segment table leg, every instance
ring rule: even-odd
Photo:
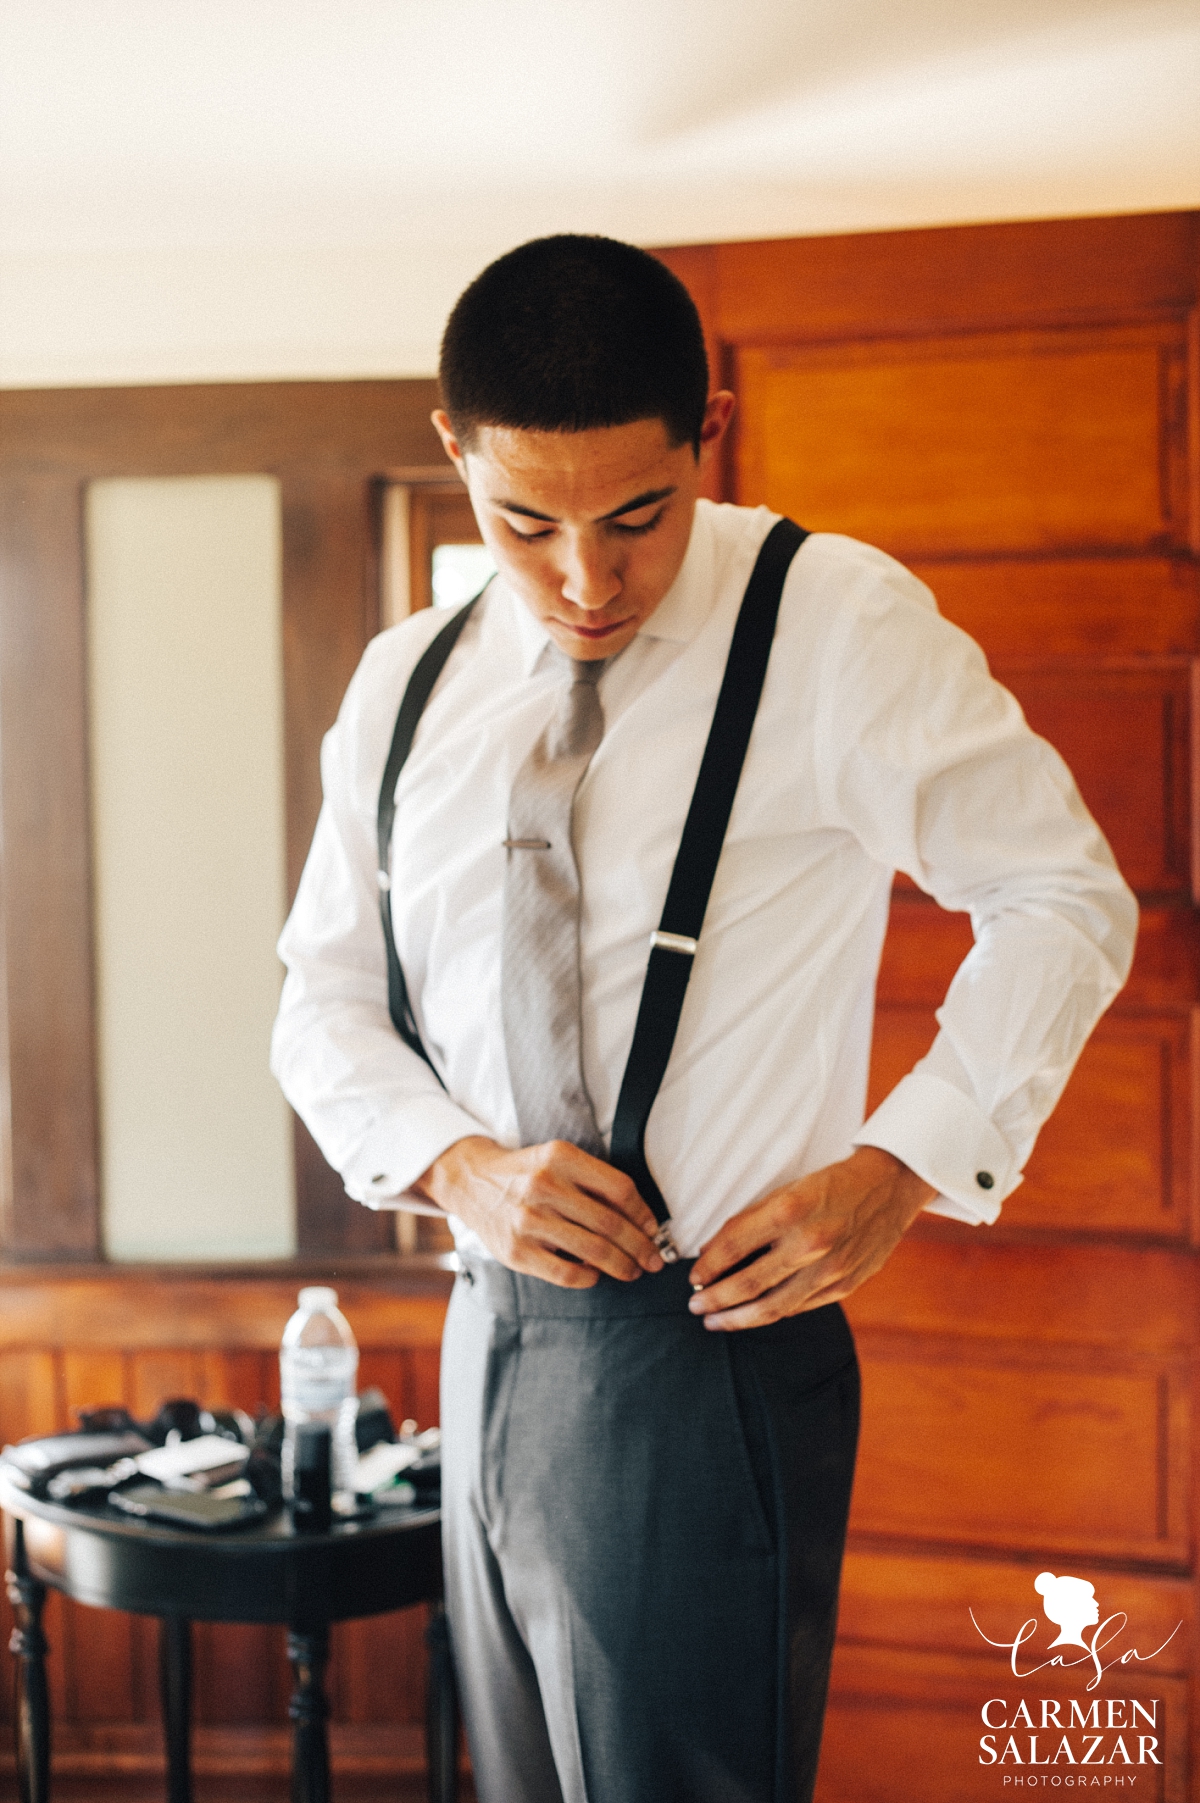
[[[191,1623],[185,1618],[172,1616],[159,1618],[159,1675],[161,1708],[167,1756],[167,1803],[191,1803],[192,1791],[190,1757],[192,1650]]]
[[[19,1803],[48,1803],[50,1792],[50,1718],[45,1662],[48,1646],[40,1623],[47,1588],[30,1575],[25,1554],[24,1523],[16,1520],[12,1568],[7,1575],[7,1595],[17,1617],[9,1648],[19,1662],[16,1732],[18,1776]]]
[[[458,1754],[459,1720],[456,1689],[447,1619],[441,1602],[432,1605],[425,1637],[429,1653],[426,1722],[427,1778],[429,1803],[455,1803],[458,1795]]]
[[[290,1629],[288,1636],[288,1656],[295,1674],[295,1686],[288,1711],[294,1724],[292,1803],[330,1803],[329,1764],[326,1724],[328,1709],[323,1682],[329,1639],[328,1626],[304,1630]]]

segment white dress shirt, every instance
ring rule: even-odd
[[[883,552],[837,535],[815,534],[799,550],[785,587],[766,683],[696,956],[674,1051],[646,1133],[647,1160],[670,1207],[679,1250],[693,1256],[728,1217],[778,1186],[869,1144],[888,1149],[938,1189],[932,1210],[974,1223],[995,1220],[1094,1023],[1127,976],[1137,909],[1061,758],[1033,734],[969,637],[939,617],[928,589]],[[395,935],[421,1037],[443,1082],[398,1038],[389,1019],[375,852],[377,795],[399,703],[414,665],[447,616],[423,611],[370,643],[323,748],[324,808],[280,952],[287,966],[271,1066],[351,1196],[372,1206],[409,1206],[406,1189],[454,1140],[476,1133],[519,1144],[502,1032],[500,955],[507,803],[514,775],[552,714],[562,680],[542,657],[548,635],[498,578],[464,630],[424,712],[397,790],[391,897]],[[745,585],[775,514],[700,501],[682,570],[656,612],[600,679],[606,733],[578,792],[574,818],[581,887],[582,1052],[585,1080],[607,1142],[647,964]],[[943,1004],[933,1047],[863,1126],[876,972],[897,868],[948,909],[970,911],[975,941]]]

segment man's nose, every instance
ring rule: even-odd
[[[579,541],[568,547],[562,571],[562,596],[572,604],[589,611],[598,611],[617,597],[622,587],[622,578],[609,550],[603,546]]]

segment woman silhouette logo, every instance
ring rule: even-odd
[[[1082,1628],[1094,1626],[1100,1621],[1094,1586],[1090,1582],[1066,1575],[1056,1576],[1049,1572],[1042,1572],[1035,1580],[1034,1587],[1043,1598],[1043,1609],[1048,1620],[1060,1628],[1060,1633],[1051,1646],[1073,1645],[1088,1648],[1082,1637]]]

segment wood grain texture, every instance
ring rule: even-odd
[[[1045,1674],[1022,1691],[1012,1676],[983,1661],[935,1653],[912,1653],[902,1666],[882,1650],[843,1645],[835,1656],[816,1803],[895,1803],[917,1797],[924,1803],[993,1803],[997,1797],[1026,1794],[1011,1787],[1029,1779],[1029,1731],[1016,1730],[1021,1764],[981,1765],[982,1709],[990,1697],[1004,1698],[1014,1713],[1023,1693],[1031,1699],[1033,1720],[1040,1722],[1040,1697],[1062,1701],[1060,1720],[1070,1722],[1069,1700],[1073,1695],[1087,1711],[1094,1700],[1072,1674]],[[1129,1777],[1136,1779],[1131,1794],[1161,1803],[1187,1803],[1190,1796],[1186,1756],[1191,1701],[1184,1680],[1139,1674],[1136,1683],[1122,1676],[1120,1694],[1158,1703],[1156,1740],[1163,1765],[1137,1761],[1141,1752],[1136,1732],[1123,1736],[1132,1765],[1124,1765],[1116,1731],[1100,1734],[1098,1746],[1078,1730],[1067,1736],[1077,1763],[1086,1754],[1116,1762],[1093,1768],[1109,1796],[1130,1794]],[[1068,1764],[1061,1752],[1062,1734],[1042,1732],[1032,1753],[1039,1763],[1058,1752],[1059,1764],[1035,1775],[1042,1784],[1054,1774],[1061,1784],[1086,1774]],[[1006,1751],[1008,1734],[995,1736],[996,1752]],[[1115,1717],[1125,1721],[1133,1714],[1129,1706]],[[1112,1787],[1125,1775],[1125,1789]]]
[[[249,1349],[276,1354],[283,1328],[296,1305],[297,1282],[334,1282],[362,1347],[437,1349],[451,1279],[448,1273],[410,1274],[394,1263],[369,1279],[333,1259],[322,1266],[309,1263],[293,1274],[258,1275],[244,1267],[213,1275],[192,1274],[187,1267],[109,1267],[103,1271],[59,1277],[55,1272],[0,1268],[0,1350],[57,1347],[104,1358],[165,1348],[224,1358]],[[23,1351],[23,1356],[42,1356],[41,1351]]]
[[[320,742],[336,717],[343,693],[369,640],[380,626],[373,489],[360,472],[305,469],[288,471],[282,479],[283,550],[282,555],[288,899],[294,897],[321,805]],[[297,1246],[303,1251],[387,1251],[392,1240],[388,1218],[366,1211],[347,1197],[340,1177],[328,1166],[304,1125],[297,1118],[294,1129]]]
[[[293,468],[403,476],[410,470],[444,470],[444,455],[429,418],[438,401],[437,385],[432,379],[175,385],[123,388],[0,391],[0,465],[68,472],[75,477],[261,473]]]
[[[482,540],[469,497],[461,482],[413,486],[409,492],[409,576],[410,612],[433,605],[431,556],[437,545],[451,543],[479,544]]]
[[[992,660],[1027,656],[1032,645],[1047,659],[1188,653],[1200,640],[1200,569],[1190,556],[1130,556],[1102,558],[1085,556],[963,557],[956,560],[910,560],[910,566],[933,590],[941,612],[977,640]]]
[[[1,1113],[6,1127],[0,1241],[11,1257],[87,1257],[99,1251],[91,941],[90,841],[87,772],[80,491],[74,479],[28,473],[0,478],[0,791],[3,825],[4,1031],[8,1086]]]
[[[941,1002],[957,967],[972,946],[972,935],[968,915],[941,911],[930,899],[898,888],[894,894],[877,990],[882,1006],[926,1007],[931,1013]],[[1192,906],[1149,905],[1142,908],[1133,966],[1129,980],[1112,1007],[1115,1014],[1178,1012],[1187,1017],[1197,993],[1197,944]]]
[[[740,348],[735,381],[742,403],[736,450],[738,500],[789,514],[814,530],[845,532],[902,557],[1102,549],[1141,551],[1187,544],[1186,451],[1172,427],[1185,370],[1183,329],[1150,327],[1099,333],[1023,334],[832,347]]]
[[[1118,1232],[1169,1240],[1188,1240],[1192,1223],[1192,1072],[1190,1024],[1184,1017],[1112,1017],[1099,1024],[1029,1158],[1024,1184],[1004,1203],[1005,1227],[1033,1226],[1084,1233]],[[883,1008],[877,1013],[868,1107],[875,1106],[928,1050],[937,1024],[926,1009]]]
[[[1177,658],[1048,660],[1029,658],[997,663],[994,673],[1018,697],[1031,727],[1057,748],[1070,768],[1086,803],[1105,832],[1124,877],[1139,894],[1185,893],[1191,890],[1192,801],[1191,796],[1193,659]]]
[[[715,245],[717,330],[724,342],[843,341],[908,334],[1067,324],[1090,325],[1138,319],[1184,319],[1194,302],[1200,253],[1200,214],[1180,213],[1052,221]]]
[[[865,1334],[860,1341],[865,1403],[851,1528],[859,1534],[931,1540],[949,1546],[1025,1549],[1040,1558],[1142,1560],[1187,1570],[1190,1461],[1188,1373],[1149,1354],[1105,1363],[1092,1348],[1049,1359],[1040,1348],[1009,1347],[1007,1359],[977,1343],[914,1347],[903,1338],[893,1343]]]
[[[992,1659],[980,1629],[996,1640],[1011,1639],[1017,1627],[1031,1615],[1042,1616],[1042,1600],[1033,1585],[1043,1566],[1038,1560],[956,1557],[948,1553],[890,1552],[857,1544],[848,1551],[844,1567],[838,1632],[843,1644],[882,1647],[902,1645],[928,1652],[946,1652]],[[1187,1676],[1189,1635],[1197,1616],[1194,1589],[1187,1580],[1140,1572],[1114,1572],[1096,1570],[1097,1599],[1105,1618],[1115,1609],[1126,1613],[1134,1641],[1146,1650],[1167,1644],[1154,1661],[1154,1676]],[[1000,1665],[1011,1673],[1009,1660],[1002,1654]]]

